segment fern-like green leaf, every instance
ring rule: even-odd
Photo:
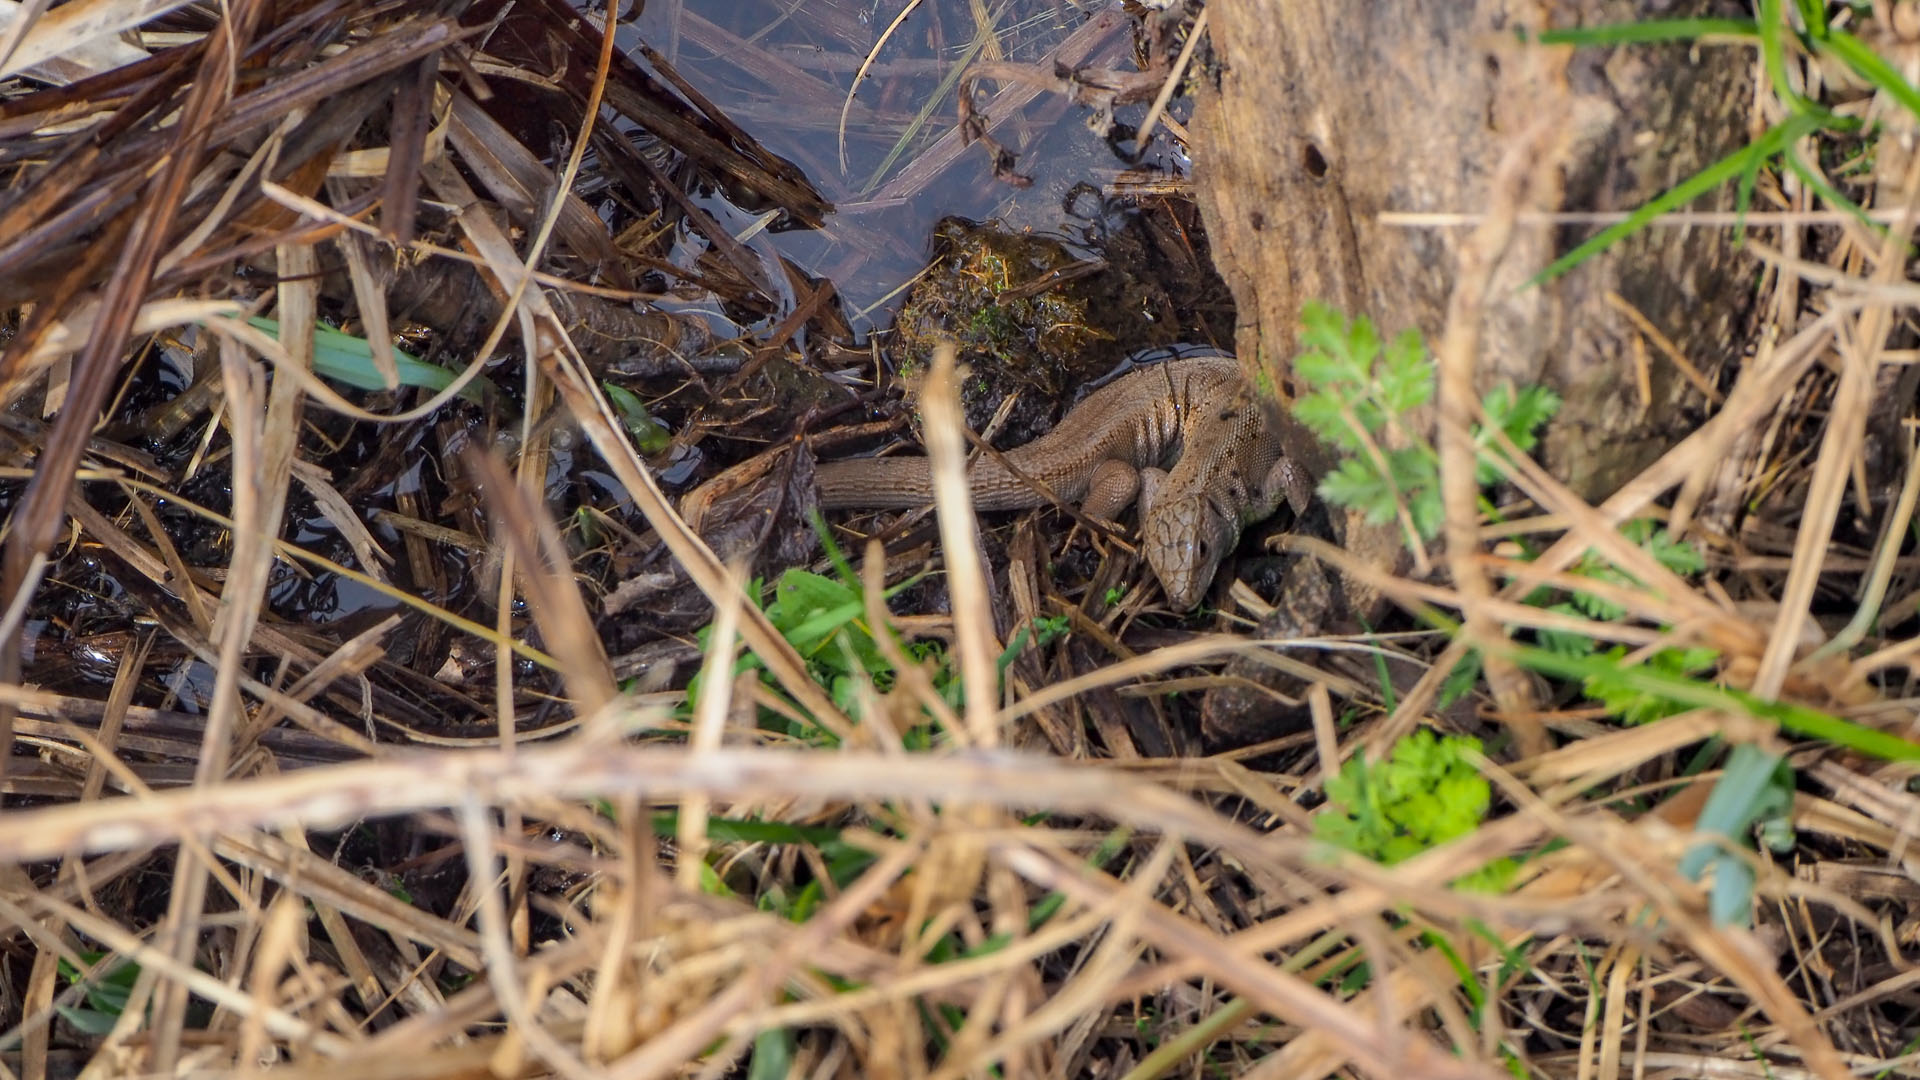
[[[1396,337],[1387,350],[1379,375],[1381,406],[1394,413],[1403,414],[1425,404],[1433,396],[1435,381],[1435,366],[1430,360],[1423,340],[1417,330],[1408,329]]]
[[[1342,402],[1332,391],[1320,391],[1303,396],[1292,406],[1295,417],[1318,437],[1346,453],[1359,451],[1363,444],[1360,435],[1347,420]]]

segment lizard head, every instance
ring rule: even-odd
[[[1163,499],[1155,504],[1144,525],[1144,546],[1147,560],[1163,587],[1172,609],[1183,612],[1195,607],[1206,592],[1223,558],[1234,545],[1234,532],[1229,523],[1205,498],[1187,496]]]

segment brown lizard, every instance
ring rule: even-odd
[[[971,465],[970,486],[976,508],[991,511],[1043,506],[1049,499],[1032,482],[1043,484],[1059,499],[1079,502],[1088,515],[1110,521],[1138,496],[1143,550],[1173,609],[1184,612],[1196,606],[1245,526],[1270,516],[1285,498],[1301,509],[1310,489],[1303,474],[1282,456],[1281,441],[1232,357],[1219,354],[1181,358],[1128,373],[1088,395],[1047,434],[1004,455],[1007,465],[987,454]],[[817,474],[822,508],[909,508],[933,502],[930,469],[926,458],[859,458],[821,464]]]

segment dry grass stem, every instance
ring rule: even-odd
[[[1266,3],[670,3],[614,13],[537,0],[418,4],[0,0],[0,793],[0,1075],[355,1077],[1250,1077],[1587,1078],[1920,1076],[1920,855],[1913,765],[1920,609],[1914,253],[1920,166],[1898,84],[1847,64],[1855,45],[1912,68],[1912,3],[1856,5],[1753,55],[1753,136],[1819,119],[1779,85],[1865,127],[1806,133],[1749,179],[1755,211],[1676,208],[1652,229],[1746,230],[1758,291],[1717,355],[1657,300],[1669,231],[1629,241],[1602,328],[1555,326],[1600,341],[1634,464],[1604,499],[1549,470],[1498,417],[1511,283],[1620,213],[1557,207],[1592,115],[1532,109],[1497,161],[1448,162],[1484,185],[1457,213],[1413,192],[1328,246],[1415,243],[1434,285],[1434,406],[1398,411],[1339,401],[1412,554],[1398,574],[1328,504],[1251,524],[1197,612],[1160,606],[1133,511],[1097,521],[1051,472],[1032,510],[979,512],[970,469],[1035,473],[1006,448],[1055,423],[1110,334],[1100,306],[1150,311],[1156,341],[1231,337],[1234,307],[1206,247],[1257,207],[1195,209],[1186,103],[1294,74],[1221,63]],[[1013,219],[1066,222],[1091,246],[1022,279],[1032,246],[961,259],[981,233],[944,226],[934,264],[875,281],[880,264],[918,259],[946,184]],[[915,448],[926,446],[933,506],[817,519],[820,459]],[[1500,47],[1501,86],[1659,68],[1672,43]],[[955,340],[985,327],[1010,340],[1078,333],[1057,371]],[[1333,191],[1367,131],[1316,132],[1299,165]],[[915,339],[924,296],[984,280],[987,304]],[[1124,242],[1203,280],[1190,293],[1141,293]],[[999,323],[1109,273],[1126,279],[1038,329]],[[1312,365],[1271,347],[1242,357],[1302,399]],[[1510,302],[1571,311],[1583,268]],[[1281,712],[1232,739],[1226,690]],[[1345,266],[1316,280],[1394,305]],[[1280,333],[1240,297],[1243,336]],[[1403,310],[1365,314],[1389,341]],[[1685,431],[1650,426],[1677,399]]]

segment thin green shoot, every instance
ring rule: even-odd
[[[385,381],[373,364],[371,344],[365,339],[322,324],[316,324],[312,367],[316,373],[362,390],[377,391],[387,389]],[[423,361],[397,348],[393,352],[400,385],[437,392],[452,384],[459,373]],[[499,391],[486,377],[476,377],[460,390],[460,395],[479,404]],[[249,324],[280,340],[280,323],[260,315],[248,319]]]
[[[1920,744],[1797,703],[1766,701],[1753,694],[1651,669],[1643,665],[1626,665],[1611,657],[1564,655],[1542,648],[1509,642],[1500,647],[1505,654],[1524,667],[1557,677],[1586,680],[1591,690],[1598,686],[1614,687],[1660,697],[1690,708],[1712,709],[1761,720],[1794,735],[1818,739],[1888,761],[1920,761]]]
[[[1686,42],[1712,37],[1756,40],[1759,32],[1753,19],[1691,18],[1686,19],[1656,20],[1544,31],[1534,36],[1534,40],[1544,45],[1608,46]],[[1530,39],[1527,31],[1521,27],[1516,32],[1520,42],[1525,43]]]

